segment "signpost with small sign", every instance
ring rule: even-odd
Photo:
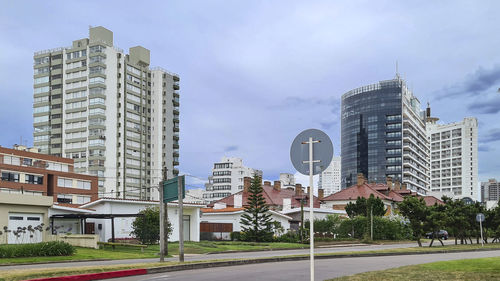
[[[163,245],[166,245],[167,242],[165,226],[166,228],[166,221],[168,221],[168,211],[166,207],[167,203],[173,201],[178,200],[179,216],[179,261],[182,262],[184,261],[184,237],[183,233],[184,229],[183,224],[184,223],[183,216],[183,198],[185,198],[185,176],[179,176],[172,179],[164,180],[161,184],[160,189],[160,193],[162,200],[161,207],[164,203],[165,207],[160,213],[160,231],[161,229],[160,239],[161,249],[163,249]],[[160,250],[160,261],[164,261],[164,251]],[[180,197],[179,194],[183,194]]]
[[[309,198],[310,206],[309,210],[310,232],[310,280],[314,281],[314,215],[313,203],[314,199],[313,192],[313,176],[322,172],[330,165],[333,157],[333,145],[328,135],[321,131],[316,129],[308,129],[297,135],[292,144],[290,151],[291,160],[294,167],[297,171],[305,175],[309,175]]]
[[[484,247],[483,233],[482,228],[482,223],[485,219],[485,217],[483,213],[478,213],[476,216],[476,222],[477,220],[480,224],[481,241],[482,246]]]

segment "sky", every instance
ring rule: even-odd
[[[1,0],[0,23],[0,114],[3,130],[0,136],[0,145],[8,147],[21,142],[32,146],[33,53],[40,50],[72,45],[73,40],[88,37],[88,26],[103,26],[113,31],[115,45],[125,50],[140,44],[151,51],[151,66],[160,66],[180,75],[180,171],[191,176],[191,186],[200,185],[211,172],[212,165],[224,156],[243,158],[245,166],[263,170],[265,179],[276,180],[281,172],[295,173],[289,158],[290,145],[297,134],[310,127],[325,131],[333,141],[335,155],[340,155],[340,96],[353,88],[394,78],[397,64],[399,72],[424,106],[429,102],[434,116],[439,117],[443,123],[456,122],[468,116],[477,117],[479,122],[479,179],[500,178],[500,125],[498,121],[500,106],[500,22],[499,1],[200,1],[14,1]]]

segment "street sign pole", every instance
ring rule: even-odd
[[[314,281],[315,270],[314,267],[314,196],[313,175],[320,173],[328,167],[332,160],[333,154],[333,146],[329,137],[322,131],[315,129],[310,129],[302,132],[294,139],[290,151],[290,155],[293,166],[302,174],[309,175],[309,204],[310,240],[310,280]],[[317,144],[316,149],[314,149],[314,144]],[[304,146],[306,143],[308,147]]]
[[[311,281],[314,281],[314,225],[313,206],[314,208],[313,202],[314,200],[313,193],[313,138],[309,136],[309,180],[310,192],[309,196],[310,206],[309,214],[310,214],[309,218],[310,224],[310,275]]]
[[[184,231],[183,210],[183,177],[179,177],[178,186],[178,194],[179,194],[178,198],[179,218],[179,262],[184,262],[184,239],[183,235]]]
[[[160,235],[160,262],[164,262],[165,253],[164,251],[165,239],[164,230],[165,232],[164,226],[165,228],[164,221],[165,211],[164,207],[163,198],[163,180],[160,184],[159,190],[160,196],[160,203],[159,201],[160,207]]]
[[[483,233],[482,228],[482,220],[480,220],[480,226],[481,240],[482,247],[484,247]]]

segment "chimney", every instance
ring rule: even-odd
[[[319,200],[323,200],[324,196],[324,189],[318,189],[318,198]]]
[[[401,188],[401,186],[399,180],[395,180],[394,187],[395,190],[400,190]]]
[[[281,191],[281,181],[274,181],[274,185],[273,186],[274,190],[279,191]]]
[[[386,180],[387,185],[389,190],[392,190],[393,186],[392,182],[392,178],[391,177],[387,177]]]
[[[266,186],[270,186],[271,184],[271,182],[269,181],[264,181],[264,185]]]
[[[408,184],[404,183],[402,185],[402,190],[406,190],[407,189],[407,185]]]
[[[291,198],[283,198],[283,205],[282,209],[283,211],[291,209]]]
[[[366,181],[364,175],[362,173],[358,173],[357,176],[357,185],[360,186],[364,184],[365,184]]]
[[[244,177],[244,192],[248,192],[251,184],[252,178],[248,177]]]
[[[296,184],[295,187],[295,196],[301,196],[302,194],[302,188],[301,184]]]
[[[307,188],[307,194],[310,195],[311,195],[311,188],[309,185]]]
[[[239,194],[235,194],[233,198],[234,202],[234,208],[242,208],[242,195],[241,193]]]

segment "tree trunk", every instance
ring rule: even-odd
[[[442,240],[438,237],[439,238],[437,238],[439,242],[440,242],[443,247],[444,245],[444,244]]]
[[[455,235],[455,245],[457,245],[457,237]]]
[[[429,245],[429,247],[432,247],[434,240],[434,236],[433,236],[431,241]]]
[[[471,237],[469,237],[470,244],[473,244]]]
[[[480,238],[478,235],[476,238],[477,244],[480,244]]]
[[[417,242],[420,248],[421,246],[422,248],[422,242],[421,244],[420,238],[417,238]]]

